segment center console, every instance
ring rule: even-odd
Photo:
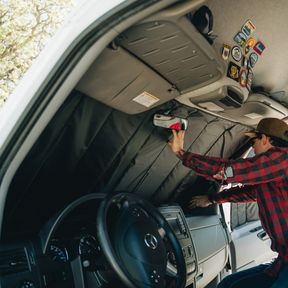
[[[182,210],[179,205],[172,203],[174,204],[169,204],[161,205],[158,209],[169,223],[177,237],[178,240],[182,248],[183,255],[185,259],[186,265],[187,275],[187,279],[186,286],[194,282],[195,277],[197,273],[197,259],[195,251],[195,246],[193,242],[185,216]],[[171,264],[177,268],[173,251],[168,251],[167,258]]]

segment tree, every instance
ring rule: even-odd
[[[77,0],[0,0],[0,55],[1,59],[0,64],[0,109],[11,93],[40,52],[49,41],[53,34],[76,4]]]

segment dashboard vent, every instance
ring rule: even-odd
[[[0,252],[0,273],[2,276],[15,274],[22,273],[30,271],[27,256],[26,249],[24,248],[20,248],[14,250],[4,251]]]

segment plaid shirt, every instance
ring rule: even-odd
[[[235,202],[253,202],[257,201],[259,208],[259,217],[264,229],[271,239],[271,249],[278,253],[278,257],[265,271],[268,275],[276,277],[283,266],[288,264],[288,181],[287,177],[288,173],[288,150],[284,148],[274,147],[265,152],[248,159],[240,158],[236,160],[230,160],[213,157],[203,156],[180,150],[175,153],[181,159],[183,164],[208,180],[215,180],[214,175],[219,174],[224,175],[223,179],[227,184],[235,182],[247,184],[240,188],[236,187],[213,195],[212,198],[216,203]]]

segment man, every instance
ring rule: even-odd
[[[259,287],[264,288],[268,287],[279,288],[288,287],[288,178],[288,149],[283,147],[288,147],[288,126],[284,121],[274,118],[266,118],[261,120],[254,131],[245,134],[251,138],[250,140],[256,156],[246,159],[240,158],[236,160],[221,159],[214,157],[203,156],[188,152],[183,151],[184,135],[184,131],[177,132],[173,129],[173,141],[168,143],[171,147],[174,153],[181,159],[183,164],[202,176],[209,180],[220,180],[226,183],[241,183],[245,186],[230,189],[217,194],[198,196],[192,197],[189,208],[206,207],[213,203],[238,202],[253,202],[257,201],[259,208],[259,217],[264,229],[271,239],[271,250],[278,252],[278,258],[269,265],[262,265],[227,276],[219,283],[218,288],[234,288],[239,287],[252,288]]]

